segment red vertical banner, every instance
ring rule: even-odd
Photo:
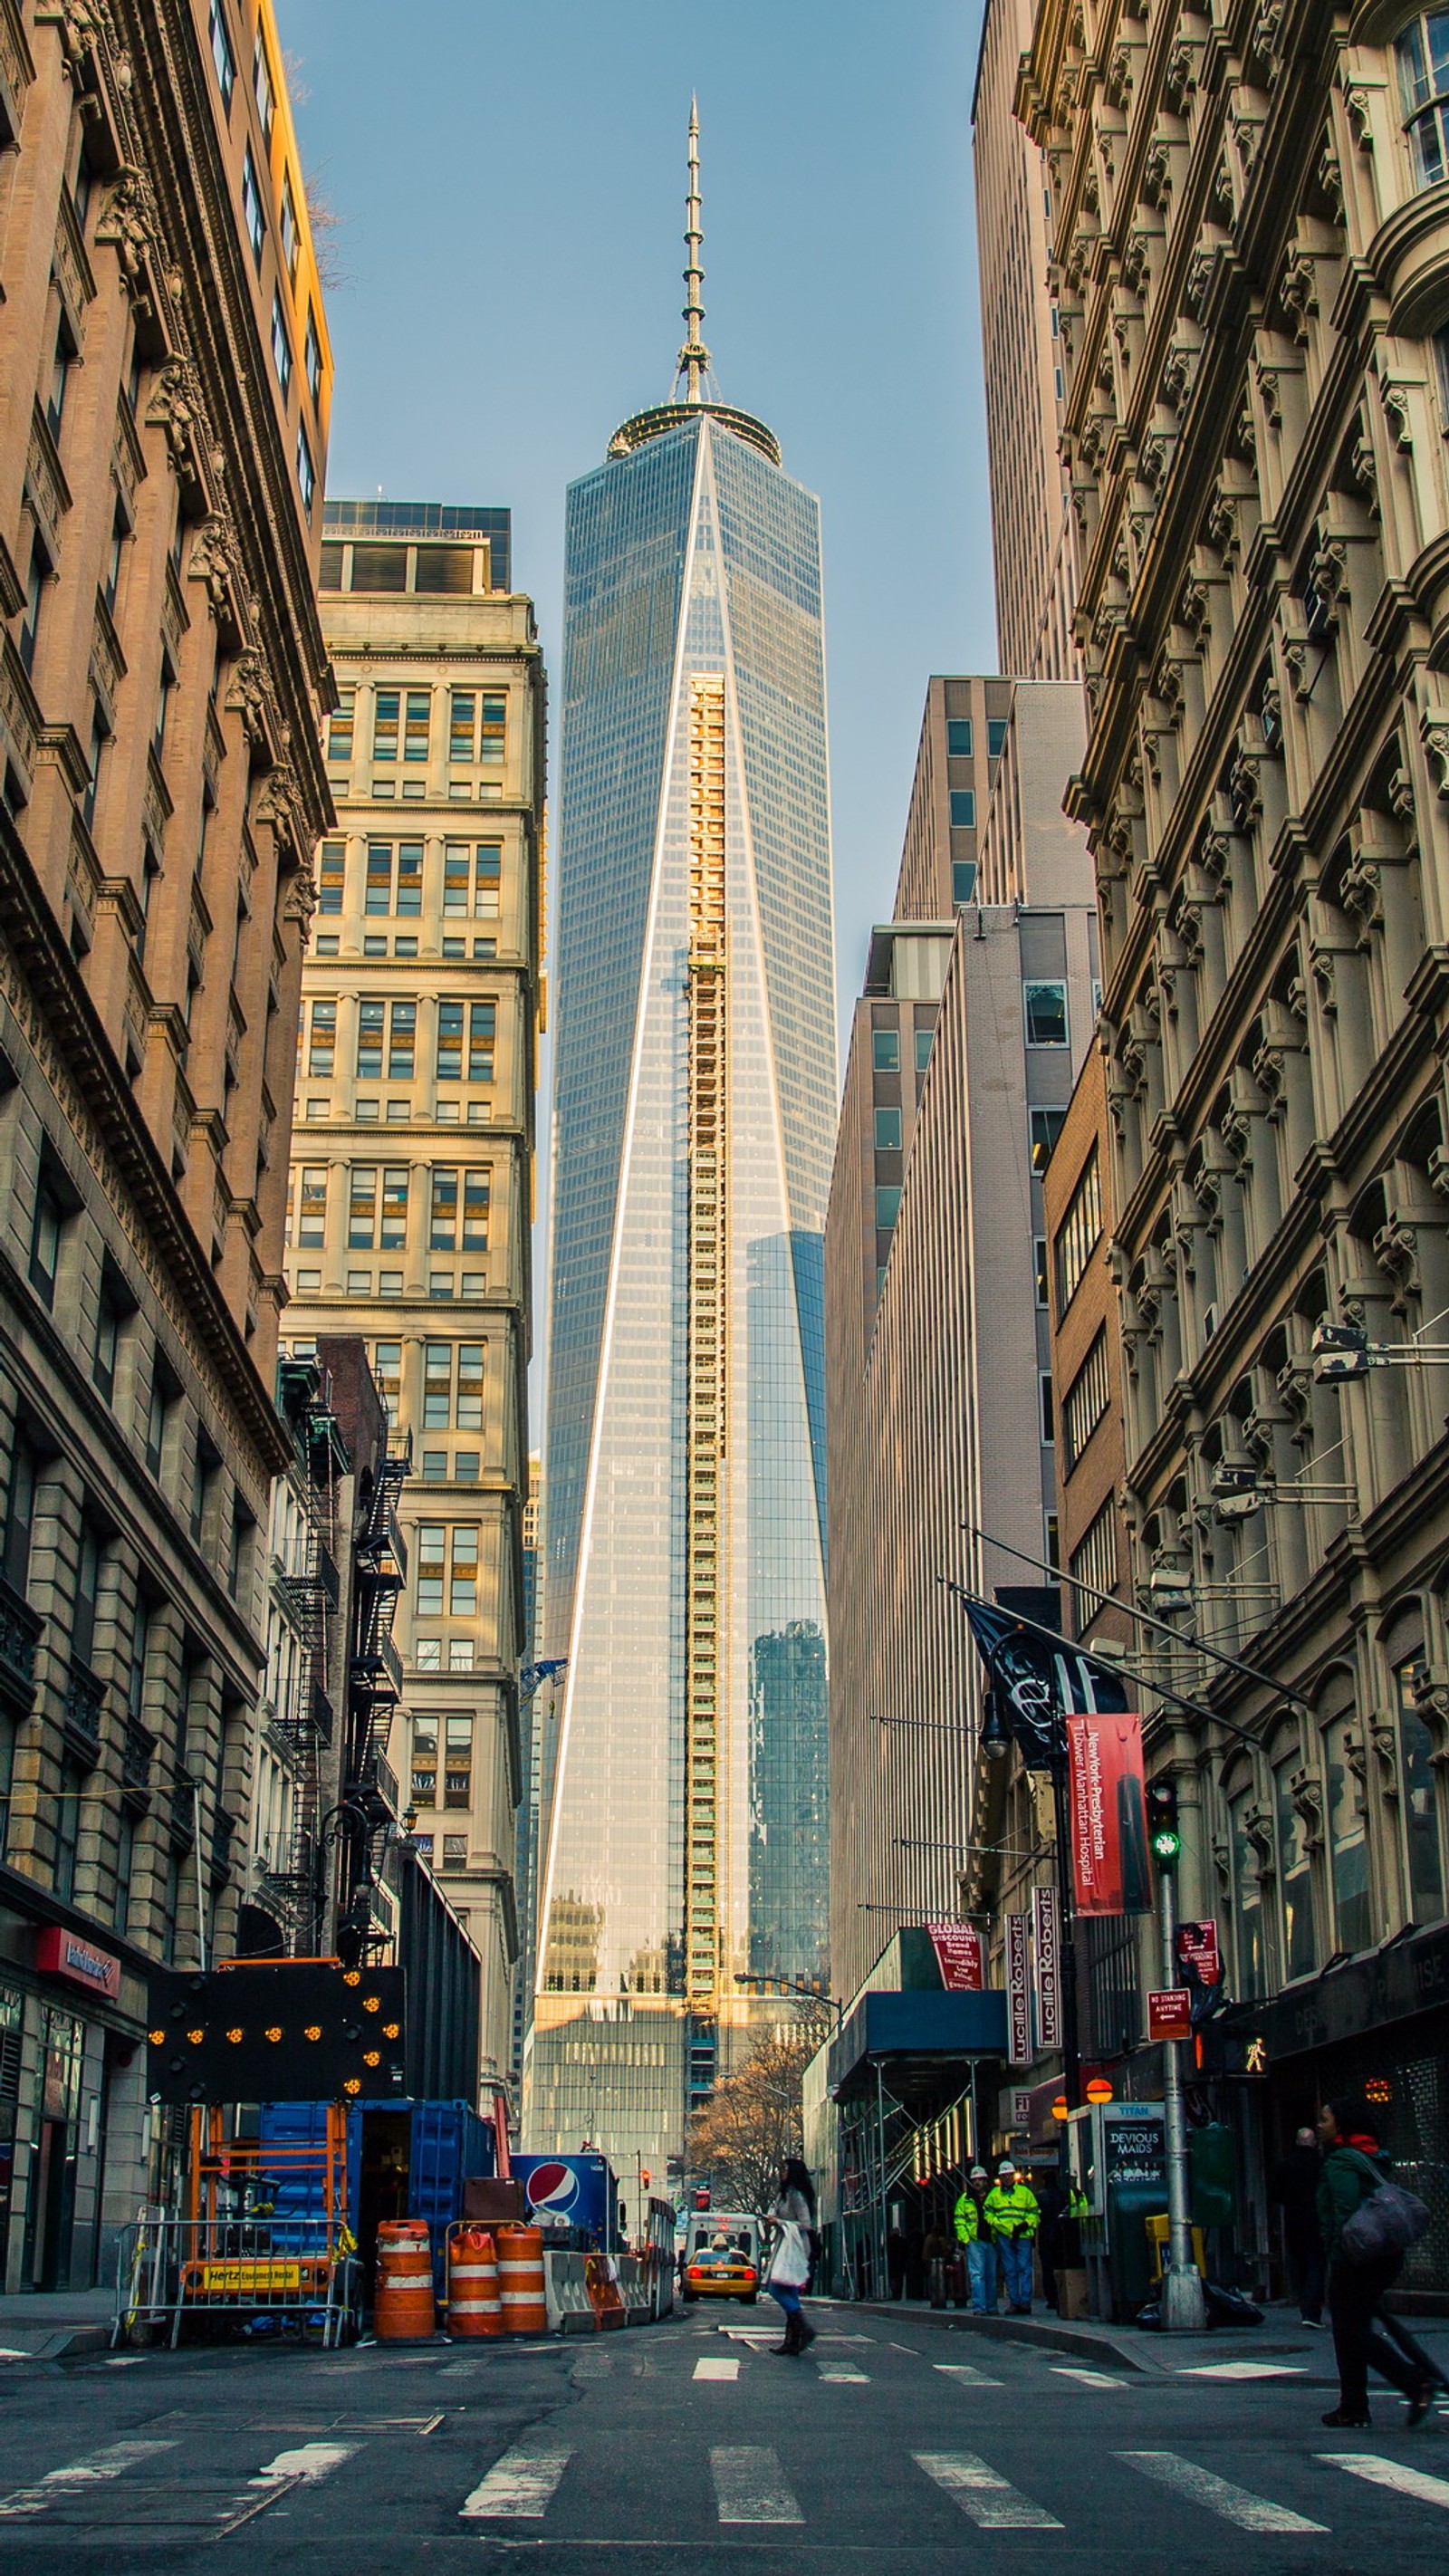
[[[1072,1861],[1076,1911],[1083,1915],[1114,1915],[1152,1912],[1152,1889],[1148,1857],[1141,1720],[1135,1713],[1097,1712],[1067,1717]]]
[[[1028,1953],[1028,1916],[1024,1913],[1008,1913],[1005,1919],[1005,1966],[1008,2031],[1008,2064],[1026,2066],[1032,2059],[1031,1998]]]
[[[1059,1914],[1057,1891],[1051,1887],[1038,1887],[1032,1899],[1038,2046],[1043,2050],[1059,2049],[1063,2044]]]

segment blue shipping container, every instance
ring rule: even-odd
[[[348,2222],[357,2235],[370,2214],[364,2207],[364,2158],[380,2131],[406,2168],[406,2194],[399,2171],[398,2194],[390,2213],[421,2220],[429,2225],[437,2281],[442,2292],[446,2226],[462,2216],[463,2182],[468,2177],[491,2177],[495,2170],[495,2128],[465,2102],[411,2101],[381,2105],[358,2104],[348,2111]],[[306,2231],[320,2227],[323,2216],[322,2178],[316,2169],[290,2172],[281,2162],[267,2177],[276,2214],[271,2229],[280,2249],[301,2250]],[[325,2143],[326,2105],[308,2102],[264,2104],[260,2109],[259,2134],[263,2147]],[[364,2258],[371,2263],[372,2242],[362,2244]],[[375,2217],[366,2235],[375,2237]]]

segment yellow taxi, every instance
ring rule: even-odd
[[[746,2213],[721,2212],[698,2216],[691,2221],[683,2268],[682,2297],[686,2305],[702,2297],[734,2298],[753,2305],[757,2300],[761,2275],[761,2221]]]

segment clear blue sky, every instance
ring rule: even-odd
[[[535,595],[550,669],[559,664],[563,496],[567,481],[598,462],[619,419],[669,392],[680,325],[685,130],[691,89],[698,89],[703,136],[706,331],[724,398],[761,414],[781,436],[787,469],[823,497],[841,1002],[858,991],[869,924],[889,913],[927,675],[995,667],[968,120],[982,0],[724,0],[711,10],[667,0],[277,0],[308,170],[339,219],[334,252],[344,280],[327,297],[338,371],[328,484],[334,494],[506,504],[514,511],[514,581]]]

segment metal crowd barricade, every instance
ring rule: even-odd
[[[219,2110],[193,2113],[186,2214],[145,2211],[119,2237],[112,2344],[164,2327],[174,2348],[187,2321],[299,2319],[323,2348],[342,2343],[360,2324],[361,2273],[346,2217],[346,2130],[341,2110],[329,2110],[323,2140],[281,2145],[225,2136]]]

